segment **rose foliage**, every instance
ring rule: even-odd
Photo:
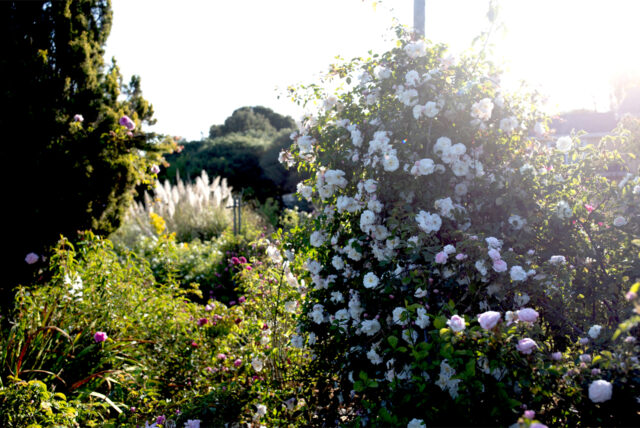
[[[307,268],[309,288],[294,345],[302,346],[305,339],[315,354],[312,366],[327,380],[315,398],[325,424],[362,422],[372,426],[501,425],[543,423],[551,425],[638,425],[639,372],[636,322],[613,338],[617,326],[631,316],[632,307],[625,294],[640,273],[638,254],[640,179],[631,173],[619,181],[605,177],[611,165],[625,165],[621,155],[601,145],[582,146],[578,134],[558,139],[547,131],[548,118],[537,110],[537,95],[508,94],[501,88],[499,71],[481,55],[448,57],[445,46],[411,39],[400,32],[396,49],[332,67],[329,77],[339,89],[332,93],[317,85],[302,87],[295,95],[300,103],[323,105],[319,112],[304,119],[290,149],[281,153],[280,160],[313,176],[297,186],[300,197],[314,202],[315,214],[305,233],[290,243]],[[629,139],[629,133],[619,128],[610,139]]]

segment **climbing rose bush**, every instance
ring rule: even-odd
[[[602,175],[613,164],[620,166],[620,156],[601,147],[581,147],[578,134],[558,139],[547,133],[548,119],[536,110],[536,95],[508,94],[501,88],[499,72],[479,54],[452,58],[443,46],[409,38],[400,31],[397,47],[386,53],[333,66],[328,77],[340,89],[332,94],[318,85],[303,86],[296,95],[300,103],[322,105],[320,111],[303,119],[290,150],[281,152],[283,162],[309,172],[313,177],[298,185],[300,197],[314,202],[314,221],[292,245],[305,264],[309,289],[293,345],[309,345],[314,351],[314,365],[328,379],[317,399],[325,410],[325,423],[334,424],[338,417],[384,426],[466,425],[471,421],[481,425],[602,423],[615,412],[602,406],[615,401],[616,391],[598,385],[595,403],[589,383],[613,375],[614,355],[610,366],[599,368],[595,358],[580,360],[579,354],[590,346],[588,331],[596,324],[611,332],[631,309],[623,294],[631,274],[639,275],[637,248],[631,243],[638,235],[639,178],[632,174],[617,182]],[[593,349],[594,355],[610,346],[610,333]],[[560,396],[575,406],[557,405]]]

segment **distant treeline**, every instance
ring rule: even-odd
[[[170,165],[160,178],[175,181],[177,174],[184,180],[193,181],[204,169],[211,177],[218,176],[225,177],[236,192],[244,191],[245,197],[264,201],[270,197],[278,199],[284,194],[294,192],[296,184],[301,179],[295,171],[287,171],[278,161],[278,155],[283,148],[287,148],[291,145],[290,135],[295,129],[295,122],[291,117],[278,114],[268,108],[258,107],[242,107],[234,111],[232,115],[225,120],[224,124],[211,126],[208,138],[201,141],[193,141],[184,144],[184,150],[166,157]]]

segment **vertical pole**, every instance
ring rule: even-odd
[[[416,35],[423,36],[425,35],[425,0],[414,0],[414,31]]]
[[[242,198],[242,193],[241,196],[238,197],[238,226],[239,234],[241,234],[242,223],[241,222],[241,216]]]

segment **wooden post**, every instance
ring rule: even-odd
[[[421,36],[425,36],[425,0],[414,0],[414,31],[417,35]]]

